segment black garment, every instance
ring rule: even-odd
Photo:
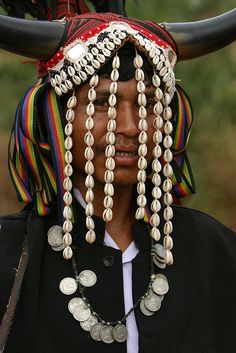
[[[173,248],[174,264],[166,269],[157,271],[166,275],[169,281],[170,289],[163,301],[161,309],[151,317],[145,317],[137,307],[135,313],[139,332],[140,346],[139,353],[235,353],[236,349],[236,235],[231,231],[210,217],[200,212],[176,206],[174,210],[174,250]],[[15,216],[9,216],[1,219],[0,244],[0,316],[4,313],[13,279],[23,238],[27,233],[30,255],[20,299],[6,349],[5,353],[126,353],[126,343],[117,343],[107,344],[93,341],[87,333],[81,329],[79,324],[68,311],[67,306],[69,300],[78,295],[66,296],[60,292],[58,287],[60,280],[67,276],[73,276],[71,261],[65,261],[60,253],[53,251],[47,243],[46,234],[49,227],[57,223],[54,216],[38,218],[34,213],[25,211]],[[76,258],[79,264],[79,270],[90,269],[97,273],[98,280],[96,285],[86,290],[86,294],[95,310],[106,320],[111,321],[121,318],[124,313],[122,267],[121,252],[112,248],[103,246],[104,224],[99,218],[95,219],[97,238],[96,244],[91,245],[84,242],[85,225],[83,216],[79,214],[75,230],[75,241],[77,245]],[[133,261],[133,290],[134,302],[146,291],[150,273],[150,242],[146,225],[142,222],[136,222],[133,227],[133,237],[140,251]],[[106,262],[107,256],[112,257],[114,261],[109,267]]]

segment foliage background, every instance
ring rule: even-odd
[[[188,151],[194,173],[197,186],[197,193],[185,200],[184,204],[204,211],[211,214],[230,227],[236,230],[236,182],[235,178],[236,168],[236,150],[235,146],[236,126],[236,46],[235,43],[216,53],[186,62],[180,62],[177,66],[176,77],[181,80],[181,84],[191,98],[194,109],[195,121]],[[0,56],[0,75],[1,79],[0,90],[0,166],[1,170],[0,183],[0,214],[15,212],[24,206],[16,202],[13,188],[10,183],[10,178],[7,172],[7,141],[14,118],[14,113],[19,99],[28,87],[34,83],[36,68],[35,64],[21,64],[25,60],[20,57],[1,51]],[[218,15],[231,9],[235,6],[235,0],[167,0],[149,0],[143,1],[127,0],[127,11],[130,16],[148,19],[160,22],[178,22],[198,20]]]

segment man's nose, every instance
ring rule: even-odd
[[[117,110],[117,114],[116,123],[117,123],[116,132],[118,134],[123,134],[127,136],[132,137],[138,136],[138,135],[140,131],[138,127],[139,117],[138,113],[138,109],[134,105],[129,102],[125,102],[125,103],[120,104]]]

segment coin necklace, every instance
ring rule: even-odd
[[[100,315],[93,309],[88,299],[85,295],[86,288],[95,285],[97,278],[96,274],[90,270],[84,270],[79,273],[76,262],[74,257],[72,257],[72,264],[75,278],[67,277],[61,280],[59,287],[62,293],[66,295],[73,295],[79,288],[80,297],[75,297],[68,302],[68,310],[73,316],[75,320],[79,321],[82,329],[90,333],[90,336],[96,341],[101,341],[108,344],[114,342],[123,342],[127,340],[128,335],[128,331],[125,323],[128,316],[139,306],[142,313],[146,316],[151,316],[161,308],[161,304],[165,294],[169,291],[169,286],[167,278],[162,273],[155,274],[154,265],[157,267],[162,269],[166,267],[166,263],[165,248],[158,243],[154,244],[151,237],[151,262],[150,281],[147,290],[144,295],[140,297],[129,311],[119,320],[112,322],[108,322],[102,319]],[[54,251],[55,249],[56,252],[60,242],[55,235],[51,236],[54,232],[58,233],[58,238],[61,238],[60,230],[54,226],[48,233],[48,240]]]

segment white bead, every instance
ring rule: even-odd
[[[72,231],[73,225],[71,221],[67,219],[67,220],[64,221],[63,226],[63,230],[65,233],[70,232]]]
[[[172,137],[169,135],[167,135],[167,137],[166,135],[163,141],[163,143],[164,147],[168,149],[172,146],[173,142]]]
[[[154,132],[153,136],[153,140],[155,143],[156,144],[160,144],[162,140],[162,132],[159,130],[158,130]]]
[[[172,265],[173,263],[173,256],[170,250],[166,250],[166,264],[168,265]]]
[[[171,98],[169,94],[167,93],[165,93],[163,97],[163,102],[165,106],[166,104],[166,106],[170,104],[171,102]]]
[[[162,194],[161,189],[157,186],[155,186],[154,188],[153,186],[152,193],[153,198],[158,199],[160,199]]]
[[[113,200],[111,196],[107,195],[106,197],[105,195],[104,202],[104,207],[107,208],[112,208],[113,206]]]
[[[164,180],[163,185],[163,189],[166,193],[167,192],[171,191],[172,187],[172,184],[171,179],[167,178],[169,179]]]
[[[165,248],[166,249],[171,250],[173,247],[173,242],[172,238],[168,235],[164,237],[163,244]]]
[[[165,120],[167,120],[171,119],[172,115],[172,112],[170,107],[166,107],[163,112],[163,116]]]
[[[163,155],[165,162],[170,163],[172,161],[173,157],[173,155],[170,149],[166,149],[164,152],[164,157]]]
[[[85,126],[87,130],[92,130],[94,127],[94,121],[92,117],[89,117],[86,119]]]
[[[153,110],[155,115],[161,115],[163,111],[163,107],[161,102],[159,100],[154,106]]]
[[[154,173],[152,177],[152,183],[156,186],[160,186],[161,182],[161,178],[159,174],[158,173]]]
[[[73,252],[70,246],[66,246],[64,250],[63,251],[63,257],[67,260],[71,259],[73,255]]]
[[[112,51],[116,48],[115,47],[114,43],[110,42],[107,43],[107,48],[111,51]],[[114,64],[113,62],[113,67],[116,67]]]
[[[92,244],[94,241],[95,243],[96,237],[94,230],[90,229],[86,234],[86,237],[85,238],[88,243]]]
[[[173,130],[173,126],[171,122],[170,121],[166,121],[166,123],[164,125],[164,132],[167,134],[171,134]]]
[[[157,115],[153,122],[153,127],[156,129],[162,129],[163,125],[163,121],[162,117],[158,115],[158,117]]]
[[[98,85],[99,80],[99,76],[98,75],[94,75],[94,77],[93,75],[89,82],[89,84],[92,88],[92,86],[95,87]]]
[[[148,137],[146,132],[145,131],[141,131],[139,134],[139,143],[143,144],[147,143]]]
[[[108,132],[112,132],[115,131],[116,127],[116,121],[112,119],[110,121],[109,119],[107,126],[107,130]]]
[[[165,205],[169,205],[168,206],[172,204],[173,202],[173,198],[171,194],[172,193],[167,192],[169,193],[165,193],[164,196],[164,201]]]
[[[95,57],[99,52],[99,50],[95,47],[94,46],[91,50],[92,53]]]
[[[65,129],[65,135],[70,136],[72,134],[73,128],[72,124],[71,123],[67,123],[69,124],[66,124]]]
[[[160,55],[155,55],[153,58],[153,64],[156,65],[158,64],[160,59],[159,56]]]
[[[94,142],[94,137],[93,135],[90,131],[86,133],[84,137],[84,141],[88,147],[89,147],[93,146]]]
[[[64,201],[66,205],[70,205],[72,202],[72,196],[70,192],[68,191],[66,191],[63,196],[63,201]]]
[[[81,64],[80,66],[79,62],[74,62],[73,64],[76,71],[80,71],[81,69]]]
[[[86,159],[88,160],[92,160],[94,157],[94,153],[91,147],[86,147],[85,152],[84,154]]]
[[[108,157],[106,160],[105,164],[106,168],[106,169],[110,170],[114,170],[115,168],[115,162],[113,158],[112,157]]]
[[[138,149],[138,155],[141,156],[145,157],[147,154],[147,148],[146,144],[141,144]]]
[[[138,125],[139,130],[143,131],[147,131],[148,127],[147,121],[144,119],[140,119]]]
[[[108,132],[106,136],[106,142],[109,144],[113,145],[115,142],[115,136],[114,132]]]
[[[112,108],[113,107],[116,105],[117,100],[115,94],[111,94],[108,99],[109,104]]]
[[[156,75],[153,75],[152,81],[154,86],[157,87],[159,87],[161,83],[159,76],[155,74]]]
[[[65,84],[68,90],[71,90],[73,87],[73,85],[71,81],[67,80],[66,79]]]
[[[145,158],[141,156],[140,158],[139,156],[138,164],[138,168],[141,169],[146,169],[147,165],[147,163],[146,158]]]
[[[112,220],[113,214],[112,210],[109,208],[108,208],[104,210],[103,215],[103,220],[106,222],[108,222]]]
[[[86,110],[86,112],[88,116],[92,116],[95,112],[95,107],[93,103],[91,102],[87,105]]]
[[[89,89],[88,94],[88,98],[90,102],[93,102],[96,98],[96,92],[94,88],[90,88],[92,89]]]
[[[173,211],[171,207],[169,206],[167,206],[164,210],[163,215],[165,220],[167,221],[172,219],[173,217]]]
[[[63,244],[66,246],[70,246],[72,243],[72,237],[70,233],[65,233],[63,237]]]
[[[145,195],[141,195],[143,194],[139,195],[138,194],[137,201],[138,206],[143,207],[146,205],[147,201]]]
[[[118,69],[120,66],[120,59],[118,55],[115,55],[115,58],[114,56],[112,64],[113,68],[114,68]]]
[[[104,179],[106,183],[110,183],[114,181],[114,172],[109,170],[106,170],[104,175]]]
[[[115,153],[115,149],[114,145],[108,145],[105,150],[105,156],[108,157],[114,157]]]
[[[85,172],[88,174],[92,175],[94,172],[94,166],[92,162],[91,161],[87,161],[85,165]]]
[[[95,71],[93,67],[91,65],[87,65],[85,66],[85,70],[89,75],[93,75]]]
[[[71,191],[72,187],[72,182],[70,178],[68,177],[67,177],[64,179],[63,186],[66,191]]]
[[[72,138],[69,136],[67,136],[65,140],[65,147],[68,151],[69,150],[72,148],[73,144]]]
[[[115,107],[109,107],[108,112],[108,117],[111,119],[115,119],[117,115],[117,112]]]
[[[146,89],[144,82],[142,81],[138,81],[137,84],[137,91],[140,93],[144,93],[145,91],[145,87]]]
[[[145,77],[143,70],[140,69],[136,69],[135,73],[135,77],[136,81],[144,81]]]
[[[138,194],[145,194],[146,187],[145,189],[145,183],[143,182],[138,182],[137,186],[137,190]]]
[[[55,87],[57,84],[55,79],[54,78],[50,78],[50,82],[52,87]]]
[[[60,85],[62,83],[62,79],[61,79],[60,75],[56,74],[55,76],[55,80],[58,85]]]
[[[158,71],[162,69],[161,68],[163,67],[163,62],[161,61],[159,61],[156,66],[156,70]]]
[[[71,76],[74,76],[75,74],[75,69],[71,66],[69,66],[67,70],[68,70],[68,74]]]
[[[159,101],[163,98],[163,94],[162,90],[158,87],[158,89],[157,87],[154,93],[156,100],[160,100]]]
[[[72,217],[72,211],[70,207],[71,206],[65,206],[63,212],[63,217],[66,219],[71,219]]]
[[[91,188],[91,190],[94,186],[94,179],[91,175],[87,175],[85,181],[85,185],[87,188]]]
[[[110,183],[106,183],[104,187],[104,191],[106,195],[111,196],[115,195],[114,194],[114,188],[112,184]]]
[[[110,77],[112,81],[118,81],[119,77],[119,73],[117,69],[113,69],[111,73]]]
[[[97,59],[100,63],[104,63],[105,61],[105,56],[103,54],[99,54],[97,55]]]
[[[159,75],[160,74],[162,76],[163,76],[167,73],[168,69],[165,67],[163,67],[160,71]]]
[[[81,78],[79,76],[75,75],[72,77],[73,82],[77,85],[80,85],[81,83]]]
[[[166,164],[165,164],[163,168],[163,172],[164,176],[169,178],[170,177],[172,176],[173,172],[172,166],[168,163]]]
[[[93,201],[94,199],[94,193],[92,189],[90,187],[86,192],[85,196],[85,200],[87,204]]]
[[[84,67],[87,65],[88,61],[84,58],[80,59],[80,64],[83,68]]]
[[[164,234],[167,235],[168,235],[173,232],[173,226],[171,221],[167,221],[164,225],[164,229],[162,230],[164,230]]]
[[[146,106],[147,102],[147,101],[146,97],[144,93],[140,93],[138,96],[138,104],[141,106]]]
[[[160,223],[160,218],[158,214],[156,213],[155,213],[151,216],[150,221],[151,225],[154,227],[158,227]]]
[[[110,89],[110,93],[112,94],[116,94],[117,93],[117,89],[118,87],[117,82],[111,82]]]
[[[146,171],[144,170],[139,170],[137,174],[137,179],[139,182],[143,182],[143,184],[146,180]]]
[[[144,213],[145,215],[144,210],[144,208],[140,207],[138,207],[137,211],[136,209],[135,217],[138,221],[139,220],[144,218]]]
[[[88,61],[91,61],[93,58],[93,54],[89,52],[88,53],[87,52],[85,56]]]
[[[151,209],[154,213],[158,213],[159,212],[161,208],[161,204],[160,201],[159,201],[156,199],[152,201],[151,205]]]
[[[156,145],[153,150],[153,157],[155,158],[159,158],[161,156],[162,152],[162,150],[160,146],[158,145]]]
[[[141,56],[140,55],[136,55],[136,57],[134,59],[134,66],[137,68],[141,68],[143,64],[143,60]]]
[[[94,212],[94,208],[92,203],[90,201],[86,206],[85,213],[88,218],[89,215],[89,217],[93,216]]]
[[[87,79],[87,74],[83,71],[79,71],[79,73],[78,73],[80,78],[81,78],[82,81],[86,81]]]
[[[149,53],[149,56],[152,60],[154,58],[155,54],[155,50],[156,49],[152,48]]]
[[[151,236],[155,241],[159,241],[161,236],[160,233],[159,229],[155,227],[153,227],[151,231]]]
[[[69,99],[67,103],[67,107],[68,109],[75,108],[77,104],[77,100],[76,96],[72,95]]]
[[[66,113],[66,120],[69,122],[73,122],[75,117],[75,113],[73,109],[69,108]]]
[[[89,229],[94,229],[95,227],[94,221],[93,221],[92,217],[88,216],[86,218],[86,227]]]
[[[153,171],[156,171],[154,172],[159,173],[161,171],[162,167],[162,166],[159,160],[158,159],[154,159],[152,162],[152,167]]]
[[[67,164],[71,164],[73,159],[72,153],[68,150],[67,152],[66,150],[65,157],[65,161]]]
[[[111,53],[109,49],[105,48],[102,50],[103,54],[107,57],[110,57]]]
[[[60,88],[63,93],[67,93],[68,91],[67,87],[65,86],[67,85],[62,84],[61,83]]]
[[[64,174],[66,177],[70,177],[73,173],[73,169],[71,165],[69,164],[67,164],[64,169]]]
[[[145,107],[143,106],[142,105],[139,109],[139,116],[142,120],[143,119],[147,117],[147,111]]]
[[[56,87],[54,88],[56,93],[57,93],[57,95],[61,96],[62,95],[62,91],[58,86],[54,86]]]

